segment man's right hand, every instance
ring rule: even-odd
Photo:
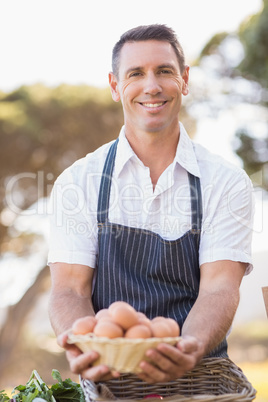
[[[98,365],[93,367],[93,363],[98,359],[99,355],[94,351],[83,353],[75,345],[67,344],[69,330],[64,330],[71,327],[75,321],[77,319],[87,315],[94,315],[94,310],[92,306],[91,296],[92,292],[92,282],[94,274],[94,269],[85,265],[61,263],[59,262],[50,265],[52,284],[52,289],[50,297],[49,310],[50,319],[54,330],[58,336],[57,340],[59,345],[66,350],[66,355],[70,368],[73,373],[81,375],[84,379],[88,379],[94,381],[103,381],[117,377],[121,374],[110,370],[108,366],[104,365]],[[69,308],[75,304],[76,309]]]
[[[66,350],[66,357],[69,363],[71,371],[75,374],[81,375],[83,379],[88,379],[95,382],[104,381],[119,377],[120,373],[116,371],[111,371],[109,367],[105,365],[92,366],[93,363],[99,358],[99,354],[95,351],[91,351],[83,353],[78,347],[73,344],[70,344],[67,342],[68,338],[68,330],[62,334],[58,336],[57,340],[59,345]]]

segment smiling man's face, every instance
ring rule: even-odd
[[[121,48],[119,70],[119,76],[117,79],[111,72],[109,76],[113,99],[117,101],[121,100],[123,108],[126,133],[131,133],[136,131],[151,132],[157,132],[170,129],[174,130],[178,125],[182,94],[187,96],[188,90],[188,86],[189,67],[186,67],[181,75],[179,64],[174,50],[170,43],[165,41],[149,40],[147,41],[128,42]]]

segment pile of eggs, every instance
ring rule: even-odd
[[[178,337],[180,334],[180,329],[178,323],[173,319],[160,316],[156,317],[151,320],[144,314],[135,310],[131,305],[123,301],[117,301],[113,303],[106,309],[99,310],[95,316],[89,316],[83,317],[75,321],[72,327],[72,333],[75,335],[84,335],[92,332],[96,337],[118,338],[122,337],[136,339],[140,338],[165,337]]]

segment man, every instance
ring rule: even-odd
[[[82,316],[93,315],[116,300],[125,300],[151,318],[158,315],[174,317],[181,327],[182,340],[175,347],[162,344],[146,353],[149,360],[141,362],[141,379],[149,383],[168,382],[182,376],[205,356],[227,356],[226,335],[231,325],[239,300],[239,286],[244,275],[252,270],[250,251],[252,224],[252,191],[250,181],[243,171],[212,155],[201,146],[191,141],[179,119],[182,97],[188,94],[189,67],[185,63],[182,49],[173,31],[164,25],[152,25],[135,28],[123,34],[113,51],[113,71],[108,75],[113,100],[122,102],[125,122],[117,141],[107,144],[78,161],[61,175],[55,183],[52,200],[55,212],[52,217],[52,226],[49,262],[51,268],[52,288],[49,310],[52,324],[61,346],[65,348],[71,370],[85,378],[96,382],[118,377],[119,373],[110,371],[105,365],[91,366],[98,356],[95,352],[83,353],[67,344],[67,332],[75,320]]]

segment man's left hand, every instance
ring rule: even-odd
[[[154,349],[149,349],[146,353],[147,361],[143,360],[140,364],[142,372],[138,374],[139,378],[148,383],[168,382],[181,377],[188,371],[194,368],[201,359],[203,355],[203,348],[196,338],[188,336],[179,341],[175,347],[167,344],[161,343]]]

